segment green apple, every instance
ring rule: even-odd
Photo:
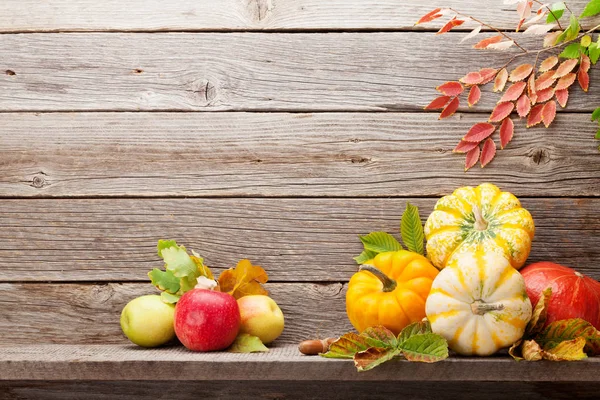
[[[241,321],[240,333],[245,333],[256,336],[265,344],[270,343],[280,336],[284,328],[284,317],[281,310],[274,300],[267,296],[263,295],[251,295],[242,297],[237,300],[240,311]]]
[[[146,295],[131,300],[123,309],[120,320],[122,330],[127,337],[134,343],[143,347],[154,347],[162,345],[170,341],[175,337],[174,326],[174,312],[175,308],[173,304],[164,303],[159,295]]]

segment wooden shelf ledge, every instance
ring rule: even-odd
[[[222,352],[216,353],[193,353],[179,346],[159,349],[144,349],[131,345],[50,345],[0,346],[0,380],[59,381],[194,381],[211,380],[268,381],[296,380],[301,381],[501,381],[524,382],[597,382],[600,371],[600,356],[577,362],[516,362],[506,356],[481,358],[453,357],[435,364],[413,363],[398,359],[387,363],[371,371],[359,373],[355,370],[352,362],[348,360],[325,359],[317,356],[304,356],[292,345],[273,347],[268,353],[240,354]]]

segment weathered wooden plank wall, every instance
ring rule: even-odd
[[[531,259],[562,262],[600,279],[598,256],[600,174],[593,125],[585,114],[600,104],[598,90],[586,95],[575,89],[568,107],[551,128],[518,129],[514,140],[488,168],[462,173],[463,159],[450,151],[473,122],[486,119],[497,98],[488,94],[479,105],[442,122],[421,110],[436,94],[434,87],[445,80],[456,79],[471,68],[502,65],[510,55],[477,51],[458,43],[464,33],[436,37],[430,32],[411,31],[417,18],[437,5],[432,1],[299,0],[145,1],[4,0],[0,20],[0,187],[0,293],[3,299],[0,314],[0,344],[41,343],[125,343],[118,329],[119,310],[131,298],[154,289],[144,281],[148,270],[161,264],[154,251],[158,238],[173,238],[203,253],[217,273],[245,256],[266,267],[274,283],[267,285],[289,319],[281,343],[293,343],[303,338],[332,335],[348,329],[343,298],[346,283],[356,267],[351,257],[361,251],[357,236],[376,229],[396,232],[405,201],[419,205],[425,218],[437,198],[459,186],[491,181],[518,195],[533,214],[538,228]],[[499,1],[448,0],[443,3],[468,11],[504,29],[513,28],[517,14]],[[585,0],[569,2],[579,11]],[[592,86],[597,85],[597,72],[592,72]],[[436,24],[416,29],[435,30]]]

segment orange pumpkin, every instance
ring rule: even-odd
[[[346,311],[352,325],[360,332],[371,326],[382,325],[397,334],[405,327],[411,323],[421,321],[425,316],[425,302],[430,290],[433,280],[439,272],[430,262],[427,258],[417,253],[404,250],[381,253],[360,267],[360,271],[353,275],[349,283],[346,298]]]

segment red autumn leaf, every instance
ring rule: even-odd
[[[558,62],[559,61],[557,56],[550,56],[541,63],[539,68],[539,72],[544,72],[548,71],[554,67]]]
[[[559,80],[555,87],[555,90],[559,90],[566,89],[571,86],[574,82],[576,78],[576,74],[574,73],[568,73],[568,74],[559,79]]]
[[[544,104],[538,104],[533,107],[532,108],[529,114],[527,121],[527,128],[534,126],[542,122],[542,111],[544,107]]]
[[[492,112],[492,113],[489,119],[489,122],[498,122],[509,116],[511,112],[512,112],[514,108],[514,104],[511,102],[505,102],[497,105]]]
[[[587,55],[583,54],[582,55],[580,69],[586,72],[588,72],[591,66],[591,61],[589,57]]]
[[[522,81],[526,79],[531,73],[533,70],[533,65],[529,64],[524,64],[515,68],[511,73],[509,77],[509,81],[514,82]]]
[[[581,88],[586,92],[588,91],[589,85],[589,77],[588,72],[587,72],[580,68],[577,75],[578,82]]]
[[[495,131],[496,127],[489,123],[476,123],[468,132],[462,139],[463,141],[479,143],[480,142],[491,135]]]
[[[484,39],[479,42],[473,46],[473,48],[478,49],[484,49],[491,44],[498,43],[505,37],[502,35],[497,35],[492,37]]]
[[[484,68],[479,71],[482,77],[482,82],[479,84],[485,84],[493,80],[497,74],[498,70],[493,68]]]
[[[518,99],[520,97],[524,90],[527,85],[526,82],[521,81],[513,84],[508,88],[500,100],[499,103],[510,101],[514,101]]]
[[[531,105],[529,97],[525,94],[523,94],[518,100],[516,106],[518,115],[522,118],[526,116],[529,112],[531,108]]]
[[[441,34],[445,33],[449,31],[454,27],[462,25],[465,21],[454,17],[443,26],[436,34]]]
[[[542,120],[546,128],[548,128],[555,118],[556,114],[556,102],[553,100],[546,103],[545,104],[543,108],[541,113],[542,115]]]
[[[457,96],[461,94],[464,90],[463,86],[458,82],[454,81],[449,81],[435,88],[438,90],[438,91],[447,96]]]
[[[555,72],[555,71],[551,70],[546,72],[539,76],[535,82],[535,87],[536,91],[542,90],[547,88],[553,85],[556,80],[553,76]]]
[[[506,118],[502,123],[499,134],[501,143],[501,147],[503,150],[510,141],[511,141],[514,134],[514,123],[510,118]]]
[[[528,95],[533,105],[534,104],[535,104],[537,96],[536,92],[535,83],[536,82],[535,78],[535,74],[531,74],[528,81]]]
[[[555,91],[555,95],[558,102],[562,108],[566,107],[569,95],[568,93],[568,89],[561,89],[563,90],[559,90]]]
[[[503,91],[506,84],[508,77],[508,73],[507,71],[504,67],[496,76],[493,89],[494,92],[499,92]]]
[[[448,105],[444,108],[439,117],[439,119],[441,119],[449,117],[455,113],[459,106],[459,101],[458,97],[456,97],[452,99]]]
[[[480,152],[480,148],[478,144],[476,147],[475,147],[466,154],[465,168],[465,172],[466,171],[475,165],[479,159]]]
[[[440,96],[435,99],[428,105],[423,109],[429,110],[433,110],[440,109],[444,108],[446,104],[450,101],[451,97],[449,96]]]
[[[441,8],[436,8],[436,9],[428,13],[423,16],[417,21],[415,25],[416,25],[429,22],[437,18],[438,18],[443,15],[441,13],[440,15]]]
[[[537,102],[542,103],[543,103],[551,99],[554,95],[554,88],[551,87],[537,92]]]
[[[467,85],[476,85],[482,82],[483,78],[479,72],[469,72],[467,75],[459,79],[460,82]]]
[[[578,59],[568,59],[560,64],[552,78],[558,79],[566,75],[572,71],[578,63]]]
[[[473,148],[478,146],[480,144],[477,142],[469,142],[462,140],[461,140],[458,145],[454,148],[453,152],[458,153],[466,153],[473,149]]]
[[[482,168],[489,164],[495,156],[496,152],[496,145],[494,141],[490,138],[488,138],[485,142],[481,151],[481,155],[480,159]]]
[[[467,100],[469,107],[470,107],[476,104],[480,99],[481,95],[481,91],[479,87],[480,86],[475,85],[473,86],[472,86],[468,96]]]

